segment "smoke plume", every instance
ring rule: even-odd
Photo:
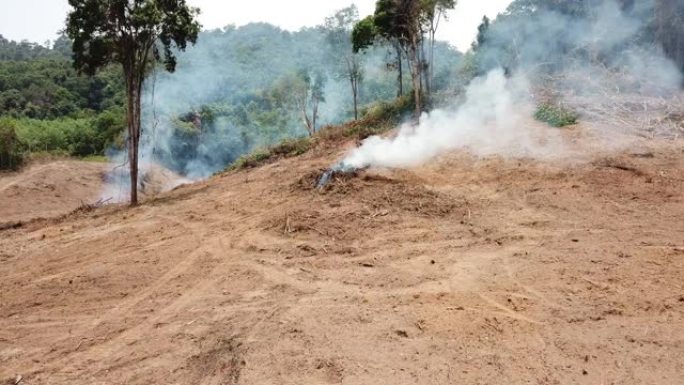
[[[143,133],[140,152],[141,173],[145,173],[150,165],[162,165],[190,180],[200,180],[224,169],[244,154],[276,143],[284,139],[308,135],[302,120],[302,113],[292,102],[294,91],[288,87],[298,83],[285,81],[303,72],[314,78],[319,75],[323,79],[322,100],[318,108],[317,128],[341,123],[353,118],[353,106],[350,85],[345,73],[340,73],[339,52],[334,52],[326,38],[326,31],[320,28],[305,28],[296,32],[288,32],[266,23],[255,23],[237,28],[230,26],[220,30],[202,32],[196,45],[177,53],[178,61],[176,72],[171,74],[159,71],[146,79],[143,101]],[[363,79],[360,86],[360,105],[391,99],[396,95],[396,73],[388,68],[387,63],[393,59],[387,55],[387,47],[373,47],[361,56]],[[443,43],[438,43],[435,51],[440,63],[435,72],[438,78],[449,80],[447,75],[459,61],[460,53]],[[122,178],[114,177],[116,191],[127,189],[119,185]],[[113,160],[125,162],[124,154],[114,154]]]
[[[672,99],[679,91],[682,77],[676,65],[664,55],[659,46],[642,38],[652,11],[650,1],[642,1],[626,11],[613,0],[599,1],[584,15],[569,14],[547,9],[528,10],[516,8],[517,2],[495,22],[471,57],[484,74],[475,78],[466,88],[464,101],[423,114],[417,125],[404,124],[394,138],[370,137],[348,155],[337,167],[343,169],[373,166],[388,167],[409,167],[419,165],[444,152],[456,149],[466,149],[477,155],[499,154],[504,156],[545,158],[563,154],[567,147],[557,129],[542,127],[531,119],[537,103],[554,103],[578,112],[581,120],[590,121],[598,139],[615,142],[618,133],[627,129],[645,130],[656,114],[665,114],[672,106]]]
[[[463,148],[480,155],[505,153],[516,156],[540,156],[549,155],[557,151],[557,146],[562,145],[556,132],[549,130],[537,133],[532,127],[524,127],[533,111],[526,78],[522,77],[507,78],[502,69],[492,71],[485,76],[475,79],[466,90],[465,102],[456,107],[437,109],[422,116],[418,125],[407,123],[400,128],[396,137],[389,139],[376,136],[366,139],[361,147],[351,152],[343,162],[346,167],[361,168],[369,166],[394,167],[409,167],[416,166],[443,152]]]

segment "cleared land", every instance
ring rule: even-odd
[[[0,380],[12,384],[20,374],[22,384],[641,384],[680,384],[684,375],[684,157],[682,140],[638,139],[635,147],[577,162],[517,160],[454,153],[413,170],[368,170],[351,177],[337,177],[324,192],[313,188],[317,175],[354,143],[321,145],[304,155],[248,170],[232,172],[163,195],[137,208],[109,207],[53,221],[38,221],[0,234]],[[13,183],[0,178],[1,190]],[[3,211],[10,204],[2,191]]]
[[[89,203],[97,199],[102,190],[104,176],[109,166],[105,163],[70,160],[61,160],[33,164],[21,172],[0,174],[0,225],[42,218],[50,218],[69,213],[85,203]]]

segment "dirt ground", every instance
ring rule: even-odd
[[[684,373],[684,149],[682,140],[640,139],[637,146],[579,162],[484,158],[456,152],[413,170],[368,170],[351,177],[337,177],[323,192],[313,188],[316,176],[344,152],[342,148],[321,147],[305,155],[250,170],[228,173],[199,184],[182,187],[133,209],[112,206],[60,220],[31,223],[22,228],[0,232],[0,382],[34,384],[681,384]],[[13,204],[2,195],[2,210]]]
[[[20,221],[27,221],[38,218],[50,218],[69,213],[85,203],[90,203],[97,200],[102,188],[104,175],[108,167],[107,163],[92,162],[73,160],[60,160],[32,164],[21,172],[0,174],[0,225]]]

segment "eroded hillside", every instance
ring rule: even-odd
[[[475,157],[466,153],[453,153],[411,170],[370,169],[334,179],[323,192],[314,188],[317,175],[345,152],[344,145],[319,146],[306,154],[248,170],[228,172],[199,184],[182,187],[133,209],[112,206],[54,221],[28,223],[24,228],[0,232],[0,380],[28,384],[342,384],[525,383],[554,384],[679,384],[684,372],[684,221],[684,156],[681,140],[640,139],[635,147],[577,162]]]

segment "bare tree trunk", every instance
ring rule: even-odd
[[[420,68],[422,69],[423,65],[423,62],[421,56],[421,52],[419,49],[416,53],[416,60]],[[423,78],[422,73],[421,76],[419,78],[419,87],[422,91],[423,87]]]
[[[434,60],[434,54],[435,44],[436,32],[441,20],[444,11],[438,8],[436,16],[431,20],[430,25],[429,33],[430,45],[430,52],[429,65],[430,63],[429,72],[429,81],[431,89],[433,85],[434,79],[434,67],[435,69]]]
[[[397,52],[397,58],[398,80],[398,92],[397,97],[399,98],[403,96],[403,68],[402,55],[402,51],[399,45],[396,45],[395,48]]]
[[[138,188],[139,166],[139,145],[141,134],[141,103],[142,81],[142,75],[132,73],[126,76],[129,78],[127,83],[128,87],[128,108],[127,112],[128,122],[128,132],[129,136],[128,145],[129,166],[130,174],[130,205],[135,207],[138,203]]]
[[[351,84],[353,96],[354,114],[354,119],[358,121],[358,78],[353,77],[349,80],[351,80]]]
[[[358,120],[358,93],[359,71],[358,64],[353,56],[352,58],[347,57],[346,59],[347,69],[351,86],[353,99],[354,117],[355,120]]]
[[[312,102],[312,133],[314,133],[315,135],[316,129],[316,125],[318,110],[318,106],[319,102],[317,97],[314,96]]]
[[[431,92],[431,86],[429,77],[429,73],[430,63],[427,62],[425,53],[424,44],[424,40],[425,39],[421,38],[420,45],[420,60],[419,60],[421,68],[422,77],[424,80],[426,97],[429,99]]]
[[[302,115],[304,123],[308,132],[311,137],[314,133],[312,123],[308,116],[308,114],[306,110],[306,107],[303,107],[301,111],[302,111]]]
[[[314,133],[312,129],[312,123],[308,115],[308,95],[299,93],[294,95],[294,102],[296,107],[301,114],[302,121],[306,129],[309,134],[309,136],[313,136]]]
[[[306,106],[305,106],[302,111],[304,118],[305,123],[310,136],[313,136],[315,133],[315,114],[313,117],[313,122],[311,118],[309,118]]]
[[[415,115],[415,119],[418,120],[422,112],[422,105],[421,96],[422,92],[421,87],[421,64],[419,59],[418,50],[418,42],[414,39],[411,45],[408,49],[408,53],[411,71],[411,74],[414,91]]]
[[[429,65],[430,63],[429,70],[429,79],[430,87],[432,87],[434,80],[434,58],[435,38],[435,34],[436,32],[434,28],[430,30],[430,54]]]

